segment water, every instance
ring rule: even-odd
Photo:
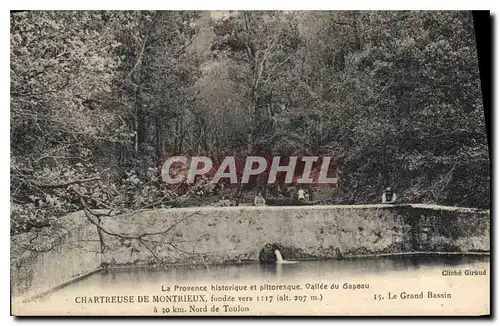
[[[362,291],[343,292],[341,300],[369,300],[378,293],[386,293],[388,289],[395,293],[402,291],[430,291],[452,293],[454,298],[463,297],[468,300],[489,300],[489,256],[436,255],[415,256],[368,257],[339,260],[301,261],[294,264],[273,264],[269,265],[253,264],[228,265],[204,267],[174,266],[151,268],[123,268],[101,271],[35,300],[31,304],[69,304],[70,309],[81,309],[74,303],[76,296],[123,295],[165,295],[164,289],[176,285],[187,286],[209,285],[207,296],[232,294],[226,291],[219,292],[209,289],[212,284],[225,285],[244,284],[248,285],[255,284],[258,288],[267,284],[293,284],[300,287],[300,291],[288,293],[310,295],[320,293],[337,302],[336,308],[340,309],[338,294],[346,284],[367,284],[370,288]],[[443,271],[461,271],[468,270],[487,271],[487,276],[443,276]],[[144,305],[129,305],[130,309],[119,313],[150,314],[151,307]],[[337,285],[337,291],[311,292],[307,286],[321,283],[329,287]],[[255,298],[257,294],[276,295],[276,291],[232,293],[236,295],[249,294]],[[112,305],[93,305],[92,309],[105,309],[102,314],[112,310]],[[166,294],[189,294],[193,292],[172,292]],[[378,306],[375,311],[380,311],[384,306]],[[329,307],[328,312],[336,311]],[[416,310],[418,305],[412,305]],[[253,312],[257,311],[253,305]]]
[[[208,270],[205,266],[192,267],[184,266],[175,266],[151,268],[141,267],[121,268],[101,271],[55,292],[78,292],[90,287],[98,287],[104,293],[120,287],[140,290],[157,284],[172,283],[194,283],[210,281],[224,282],[253,281],[265,282],[270,281],[305,280],[309,281],[322,280],[356,279],[357,278],[370,279],[374,276],[390,277],[401,276],[413,277],[417,274],[423,275],[439,273],[445,269],[469,268],[478,269],[489,268],[489,256],[470,256],[452,255],[442,256],[428,255],[424,256],[400,256],[365,258],[358,258],[339,260],[299,261],[299,263],[286,265],[274,264],[267,265],[255,264],[228,265],[210,266]],[[49,295],[41,299],[51,299]]]

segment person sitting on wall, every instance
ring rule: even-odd
[[[264,198],[260,192],[255,196],[254,201],[254,206],[265,206],[266,202]]]
[[[393,191],[391,187],[387,187],[382,196],[382,203],[385,204],[395,203],[396,201],[396,195],[394,191]]]
[[[219,206],[233,206],[233,205],[232,201],[227,197],[229,196],[222,196],[222,200],[220,201],[219,202]]]

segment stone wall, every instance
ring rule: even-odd
[[[350,206],[243,207],[168,209],[142,212],[103,220],[103,227],[123,237],[104,235],[104,242],[109,246],[103,257],[103,265],[136,265],[166,263],[217,263],[259,261],[259,253],[266,244],[276,244],[283,252],[285,259],[308,259],[333,258],[367,254],[399,253],[415,251],[465,252],[474,251],[489,251],[489,212],[469,209],[419,205],[356,205]],[[145,234],[141,241],[132,238]]]
[[[10,263],[11,279],[11,293],[13,297],[24,299],[42,293],[71,280],[96,270],[101,267],[102,257],[95,226],[89,225],[82,211],[68,215],[51,228],[44,228],[36,232],[30,232],[11,237],[11,259]]]

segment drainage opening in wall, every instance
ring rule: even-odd
[[[271,263],[276,263],[277,259],[277,257],[275,251],[278,250],[281,252],[283,251],[283,247],[279,244],[277,243],[273,243],[271,244],[267,244],[263,247],[259,253],[259,262],[262,263],[267,264]]]
[[[314,259],[319,259],[323,258],[318,252],[317,254],[310,252],[306,252],[301,248],[296,247],[284,244],[277,242],[265,244],[262,248],[259,253],[259,262],[263,264],[274,264],[281,259],[287,263],[291,261],[309,260]],[[337,251],[337,257],[341,258],[339,253]],[[278,253],[280,257],[276,257]],[[279,250],[279,253],[275,252]]]

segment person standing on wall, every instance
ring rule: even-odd
[[[299,189],[297,193],[297,197],[299,201],[305,201],[305,193],[304,189]]]
[[[385,191],[383,192],[382,197],[382,203],[384,204],[395,203],[397,198],[395,193],[392,189],[391,187],[387,187]]]
[[[266,206],[266,202],[260,191],[254,198],[254,206]]]

